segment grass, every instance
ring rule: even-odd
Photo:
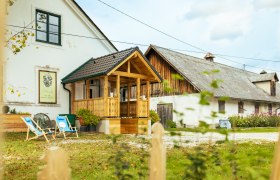
[[[257,133],[274,132],[279,132],[279,128],[277,127],[257,127],[253,128],[235,128],[233,131],[232,129],[228,130],[229,132],[242,133]],[[177,131],[194,132],[199,132],[199,129],[197,128],[167,128],[164,130],[171,131]],[[207,131],[212,132],[219,132],[219,129],[210,129]]]
[[[148,147],[147,141],[135,136],[127,135],[120,136],[114,145],[112,138],[114,137],[100,134],[82,134],[79,139],[71,139],[77,142],[66,141],[60,138],[49,145],[43,140],[24,141],[25,133],[7,133],[4,148],[4,161],[5,165],[4,174],[4,179],[36,179],[36,175],[40,168],[44,163],[40,159],[46,150],[52,145],[56,145],[66,150],[70,158],[70,166],[72,173],[72,179],[117,179],[116,173],[130,176],[130,179],[147,179],[148,175],[148,165],[147,148],[144,151],[141,147]],[[206,166],[205,170],[207,175],[205,179],[233,179],[233,169],[236,168],[238,179],[269,179],[274,147],[275,143],[264,143],[260,144],[246,143],[238,144],[233,146],[230,142],[224,144],[220,144],[210,147],[207,145],[201,145],[197,147],[181,148],[173,148],[167,150],[167,179],[182,179],[188,167],[190,168],[191,161],[188,155],[196,156],[199,151],[207,155],[205,162]],[[232,167],[233,162],[236,162],[236,167]],[[122,146],[128,142],[130,146]],[[123,167],[118,171],[115,170],[120,167]]]

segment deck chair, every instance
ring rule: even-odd
[[[66,140],[66,133],[76,133],[77,139],[78,137],[78,133],[76,127],[72,127],[67,117],[68,116],[57,116],[56,119],[56,124],[58,128],[59,132],[59,134],[63,134],[63,135]],[[55,132],[56,134],[56,131]]]
[[[52,135],[53,139],[55,139],[55,138],[52,131],[48,128],[49,129],[44,129],[44,130],[30,117],[21,117],[21,118],[27,126],[28,127],[26,139],[27,141],[38,138],[42,136],[44,136],[44,137],[49,144],[49,141],[46,135]],[[29,135],[30,131],[34,133],[35,135],[34,137],[30,138]]]

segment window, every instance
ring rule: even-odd
[[[90,98],[96,98],[101,97],[100,86],[100,80],[98,79],[94,79],[96,80],[91,80],[90,83]]]
[[[271,81],[271,96],[276,96],[276,85],[275,81]]]
[[[219,113],[225,113],[225,101],[218,101],[218,107],[219,109],[218,108]]]
[[[244,104],[241,100],[238,104],[238,113],[244,113]]]
[[[36,10],[36,41],[49,43],[52,44],[61,45],[61,17],[57,15],[56,15],[46,12],[40,10]]]
[[[272,104],[268,104],[268,111],[269,115],[272,115]]]
[[[255,114],[259,114],[259,104],[255,104]]]

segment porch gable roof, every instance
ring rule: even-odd
[[[130,48],[125,50],[114,53],[99,57],[94,59],[92,58],[73,71],[62,79],[62,84],[70,83],[82,80],[99,76],[106,75],[112,71],[117,67],[130,56],[135,52],[138,51],[148,65],[156,76],[157,76],[157,79],[162,80],[161,76],[158,73],[155,69],[145,57],[139,49],[138,47],[133,47],[135,48]]]

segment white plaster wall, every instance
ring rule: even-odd
[[[218,112],[218,102],[215,98],[209,106],[203,106],[199,105],[199,94],[192,94],[185,96],[184,95],[178,96],[173,96],[155,97],[151,98],[150,105],[150,109],[157,110],[157,104],[172,103],[174,108],[172,109],[185,114],[182,118],[175,113],[173,113],[173,121],[177,123],[178,127],[180,124],[180,120],[183,120],[183,124],[190,127],[198,125],[200,120],[205,121],[210,124],[217,124],[219,121],[219,119],[225,119],[233,115],[238,115],[238,106],[238,100],[234,100],[226,101],[225,106],[225,114],[218,114],[218,118],[214,119],[210,118],[212,111]],[[255,113],[255,102],[250,102],[244,101],[244,113],[240,114],[239,115],[247,116]],[[267,113],[268,111],[267,104],[260,104],[260,112],[264,112]],[[273,111],[280,106],[278,105],[273,105]],[[187,108],[191,108],[194,110],[187,110]],[[262,111],[261,110],[262,107]]]
[[[68,113],[69,103],[68,92],[64,90],[61,83],[61,79],[92,57],[97,57],[114,52],[116,51],[110,45],[99,40],[62,35],[61,40],[63,46],[52,45],[35,41],[35,37],[29,37],[28,42],[27,41],[28,47],[24,48],[21,52],[15,55],[6,47],[6,59],[4,63],[5,67],[4,81],[5,95],[5,102],[12,108],[16,108],[17,111],[26,111],[33,114],[41,112],[45,113],[49,113],[50,117],[54,117],[60,113]],[[7,23],[9,25],[23,26],[28,25],[35,27],[35,10],[39,9],[59,15],[61,15],[61,29],[62,33],[75,34],[86,36],[103,38],[96,29],[92,29],[93,27],[86,18],[81,18],[76,12],[80,13],[77,9],[73,10],[70,6],[73,6],[70,0],[19,0],[14,3],[14,5],[8,8]],[[57,72],[57,104],[51,105],[38,104],[38,70],[41,69],[55,71]],[[17,28],[7,27],[11,32],[15,33],[23,29],[21,28]]]
[[[255,82],[254,84],[258,87],[262,89],[269,94],[271,93],[270,88],[271,88],[270,85],[270,81],[266,81],[264,82]]]
[[[150,105],[150,109],[155,110],[157,110],[157,104],[172,103],[173,103],[173,110],[184,113],[182,117],[177,115],[176,113],[173,113],[173,121],[177,123],[177,125],[180,125],[180,121],[187,126],[196,126],[199,124],[199,120],[202,120],[208,122],[206,123],[214,124],[218,122],[217,118],[214,120],[210,118],[211,114],[211,111],[217,111],[216,103],[212,102],[211,105],[207,106],[203,106],[199,105],[199,94],[191,94],[191,95],[184,96],[186,95],[173,96],[155,97],[151,98]],[[193,110],[188,110],[188,108],[190,108]]]

